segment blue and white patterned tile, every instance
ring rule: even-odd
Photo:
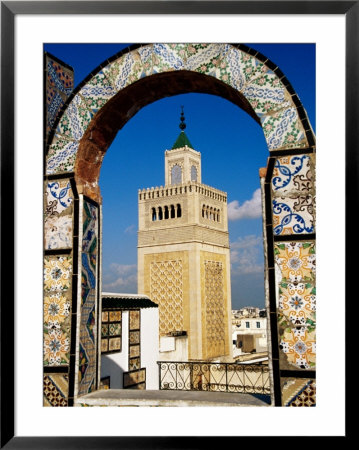
[[[313,175],[314,169],[314,155],[297,155],[295,156],[287,156],[276,159],[272,179],[272,189],[274,195],[282,195],[287,192],[296,191],[304,193],[312,192],[314,188],[314,179]]]
[[[111,84],[110,80],[106,76],[104,70],[101,70],[80,90],[79,95],[82,99],[87,108],[91,109],[91,111],[95,113],[102,107],[106,104],[108,100],[114,96],[117,92],[115,88]]]
[[[300,148],[308,145],[304,132],[299,120],[296,108],[290,107],[267,116],[263,116],[262,121],[262,128],[270,151],[271,150],[276,150],[284,148]]]
[[[106,75],[111,82],[111,84],[117,92],[125,87],[130,84],[138,80],[138,78],[136,75],[135,64],[135,60],[133,56],[133,52],[131,52],[122,56],[107,66],[104,70]]]
[[[74,171],[74,166],[79,145],[78,141],[68,139],[56,134],[50,146],[46,159],[46,172],[48,175],[53,174],[66,172],[70,172]]]
[[[242,53],[240,50],[233,47],[231,47],[226,53],[222,61],[226,64],[230,73],[230,84],[235,90],[242,91],[245,85],[245,79],[240,62]]]
[[[175,48],[171,48],[169,44],[154,44],[153,47],[154,56],[153,61],[154,63],[153,68],[153,72],[156,73],[165,72],[169,70],[180,70],[184,68],[184,64],[183,57],[181,57],[179,52]]]
[[[204,44],[198,45],[188,46],[188,54],[191,55],[192,51],[194,53],[192,56],[188,56],[185,67],[185,69],[195,71],[205,72],[204,66],[206,66],[211,63],[213,59],[220,59],[220,51],[221,49],[219,44]]]
[[[309,195],[298,195],[291,198],[287,197],[283,198],[280,197],[273,199],[273,231],[274,235],[299,234],[315,233],[315,223],[314,214],[315,206],[313,196],[308,194]]]
[[[73,201],[73,195],[69,179],[61,179],[59,180],[52,180],[47,182],[45,196],[46,194],[46,204],[45,209],[46,217],[56,217],[63,213],[64,211],[72,205]]]

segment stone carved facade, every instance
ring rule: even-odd
[[[183,283],[182,262],[179,258],[178,260],[152,261],[150,266],[151,290],[151,299],[159,305],[160,327],[160,335],[165,335],[174,330],[183,330]]]
[[[165,186],[139,190],[138,273],[138,291],[146,294],[159,305],[160,335],[164,336],[174,332],[185,331],[188,335],[188,351],[189,359],[196,360],[217,359],[226,360],[231,358],[230,331],[229,333],[231,304],[229,269],[229,245],[227,215],[227,194],[221,191],[201,183],[201,154],[187,145],[165,151]],[[185,141],[188,137],[182,132],[177,142]]]

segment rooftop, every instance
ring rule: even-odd
[[[147,308],[151,308],[158,307],[158,305],[152,301],[150,299],[148,296],[141,294],[134,294],[112,293],[108,293],[104,292],[102,295],[102,309],[122,309],[126,310],[130,309]]]
[[[110,389],[108,390],[99,390],[94,392],[77,398],[76,405],[99,406],[160,406],[164,407],[171,406],[183,407],[192,406],[247,406],[251,407],[256,406],[270,406],[270,395],[235,393],[207,392],[203,391],[186,391],[164,390],[144,390],[122,389]]]

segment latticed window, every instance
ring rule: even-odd
[[[104,353],[119,352],[122,348],[122,311],[103,311],[102,314],[101,337],[101,352]]]
[[[171,170],[171,184],[180,184],[182,181],[182,171],[181,167],[177,164],[173,166]]]
[[[197,169],[193,164],[191,167],[191,181],[197,181]]]

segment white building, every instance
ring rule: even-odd
[[[267,321],[266,317],[261,317],[258,315],[257,317],[239,316],[235,313],[232,323],[232,339],[234,350],[234,357],[244,353],[252,353],[267,352]]]
[[[158,389],[159,379],[158,371],[159,349],[159,326],[158,305],[151,301],[147,296],[134,294],[102,293],[101,349],[101,382],[102,388],[121,389]]]

